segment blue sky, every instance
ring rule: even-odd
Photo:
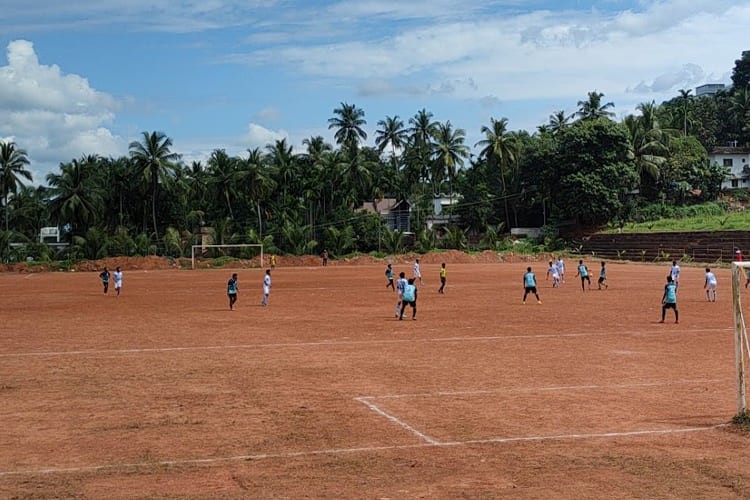
[[[397,114],[405,121],[422,108],[466,131],[469,146],[481,139],[479,129],[493,118],[508,117],[510,128],[533,130],[558,109],[571,113],[591,89],[604,93],[620,117],[634,110],[637,103],[672,98],[679,89],[715,82],[729,83],[734,61],[749,47],[750,1],[700,0],[508,1],[390,0],[328,1],[266,0],[107,0],[67,2],[56,0],[1,0],[0,33],[0,139],[14,140],[29,153],[36,184],[59,164],[85,154],[122,155],[142,131],[160,130],[169,135],[186,162],[203,159],[218,147],[235,155],[284,137],[299,150],[304,138],[319,134],[333,142],[326,123],[341,102],[354,103],[365,111],[369,145],[373,144],[378,121]]]

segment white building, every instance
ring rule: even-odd
[[[708,158],[711,164],[715,163],[730,169],[729,173],[722,183],[722,189],[737,189],[739,188],[750,189],[750,148],[730,147],[719,147],[709,153]]]
[[[695,97],[710,97],[716,95],[720,91],[725,90],[725,85],[720,83],[716,83],[714,84],[706,84],[696,87],[695,92]]]

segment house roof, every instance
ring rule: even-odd
[[[710,155],[731,155],[729,154],[738,155],[746,155],[750,154],[750,148],[730,147],[718,147],[711,151]]]
[[[398,200],[391,198],[384,198],[370,202],[366,202],[356,211],[364,211],[381,214],[387,214],[398,204]]]

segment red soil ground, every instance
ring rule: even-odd
[[[0,498],[233,498],[244,497],[491,498],[733,498],[750,496],[750,449],[747,436],[725,425],[736,412],[735,379],[729,273],[719,269],[719,302],[705,302],[702,268],[685,268],[679,290],[681,324],[657,324],[666,266],[609,264],[610,290],[582,292],[569,260],[567,284],[552,290],[540,263],[457,263],[446,256],[422,257],[427,284],[420,287],[418,321],[394,319],[395,293],[385,288],[384,265],[344,265],[292,267],[281,258],[274,272],[270,307],[259,307],[261,269],[239,269],[239,308],[229,312],[224,291],[231,270],[126,270],[122,297],[102,293],[96,272],[0,273],[0,400]],[[543,304],[521,304],[521,277],[527,265],[535,266]],[[449,261],[447,294],[437,294],[439,261]],[[410,274],[409,257],[393,266]]]

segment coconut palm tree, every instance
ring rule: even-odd
[[[217,193],[221,195],[225,202],[228,210],[230,219],[234,220],[234,212],[232,206],[232,200],[237,196],[237,192],[235,188],[235,182],[237,175],[237,162],[235,158],[229,156],[224,149],[216,149],[211,154],[207,162],[209,177],[209,184],[215,188]]]
[[[683,136],[687,136],[687,129],[689,109],[692,97],[691,95],[692,89],[680,89],[679,92],[680,94],[679,99],[681,104],[683,119]]]
[[[156,214],[156,207],[160,181],[164,182],[175,169],[174,162],[179,161],[180,155],[171,151],[172,140],[162,132],[144,132],[142,134],[142,142],[134,141],[130,143],[129,148],[130,157],[134,161],[138,171],[149,178],[151,186],[151,205],[153,228],[157,241],[159,237]]]
[[[557,135],[564,129],[569,126],[570,122],[574,115],[567,115],[564,110],[558,110],[549,116],[549,122],[547,128],[553,135]]]
[[[3,205],[5,213],[5,232],[9,231],[9,214],[8,197],[10,193],[16,194],[19,185],[23,185],[21,178],[32,181],[32,174],[24,167],[30,164],[26,151],[17,147],[15,142],[10,142],[2,141],[0,144],[0,188],[3,198]]]
[[[453,129],[449,120],[448,122],[438,124],[433,135],[435,141],[433,162],[438,166],[439,170],[447,175],[450,185],[450,195],[452,200],[453,191],[452,184],[455,178],[457,169],[463,167],[465,159],[469,157],[469,148],[464,144],[466,133],[462,128]]]
[[[269,174],[266,168],[263,153],[257,148],[248,151],[248,158],[240,160],[237,173],[237,184],[255,206],[258,219],[258,233],[260,238],[263,239],[263,232],[261,204],[266,200],[276,187],[276,183]]]
[[[608,109],[615,107],[613,102],[609,102],[602,104],[601,100],[604,95],[605,94],[594,91],[588,92],[588,99],[584,101],[578,101],[579,111],[575,114],[582,120],[588,120],[602,118],[608,118],[612,117],[616,114]]]
[[[404,123],[397,115],[392,117],[386,116],[385,120],[381,120],[376,124],[380,127],[376,132],[376,136],[375,143],[381,153],[390,145],[391,149],[391,160],[395,169],[397,165],[396,160],[396,150],[401,149],[405,146],[408,139],[408,132],[404,127]]]
[[[481,131],[485,136],[485,139],[479,141],[474,145],[481,147],[479,157],[486,159],[491,170],[497,169],[503,188],[503,197],[506,220],[506,227],[510,227],[509,213],[507,200],[508,192],[506,178],[511,165],[515,164],[517,157],[517,148],[514,138],[508,134],[507,127],[508,122],[507,118],[502,118],[498,120],[491,118],[490,126],[482,126]]]
[[[70,224],[71,230],[70,234],[71,238],[83,235],[88,227],[96,223],[103,204],[101,188],[94,180],[96,164],[89,161],[85,157],[80,160],[74,160],[69,163],[60,165],[60,174],[50,173],[45,177],[49,187],[50,204],[49,208],[51,216],[61,225]]]
[[[360,140],[363,141],[367,139],[367,134],[362,127],[367,123],[364,118],[365,114],[363,110],[355,105],[342,102],[340,108],[336,108],[333,112],[338,116],[328,119],[329,129],[336,129],[334,136],[337,143],[351,150],[356,150]]]

